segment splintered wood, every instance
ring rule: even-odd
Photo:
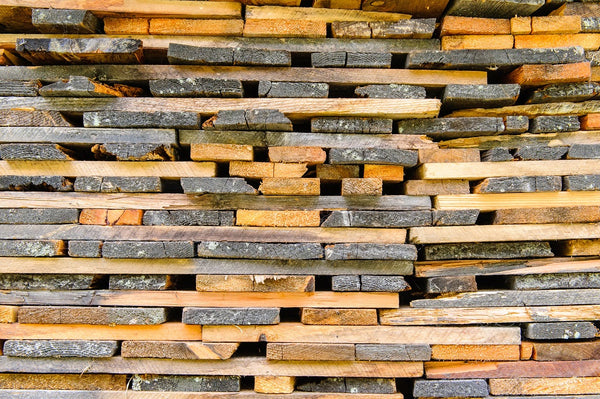
[[[590,1],[538,0],[265,0],[207,1],[131,0],[107,2],[92,0],[0,0],[0,398],[118,399],[133,398],[279,399],[528,398],[600,398],[600,50],[600,5]]]

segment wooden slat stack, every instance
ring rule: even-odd
[[[596,398],[600,395],[598,325],[600,310],[600,102],[594,98],[600,94],[600,9],[596,3],[531,0],[375,1],[315,0],[312,7],[289,0],[255,0],[250,3],[134,0],[120,2],[0,0],[0,232],[0,398],[288,398],[292,399],[375,398]]]

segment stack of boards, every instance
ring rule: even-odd
[[[600,255],[600,19],[600,4],[592,2],[487,0],[383,1],[315,0],[311,8],[298,1],[253,0],[254,6],[230,2],[131,0],[121,2],[0,0],[0,240],[0,398],[83,399],[160,398],[390,399],[411,398],[598,398],[600,394]]]

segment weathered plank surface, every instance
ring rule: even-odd
[[[168,311],[163,308],[120,308],[100,307],[96,308],[88,307],[60,307],[38,306],[22,306],[19,310],[19,322],[25,324],[78,324],[101,325],[150,325],[161,324],[167,321]]]
[[[155,358],[170,359],[193,360],[204,360],[229,359],[238,348],[240,344],[232,343],[226,343],[216,344],[196,342],[149,341],[123,341],[121,347],[121,356],[129,358]]]
[[[184,392],[201,392],[205,391],[228,392],[236,392],[240,391],[240,376],[185,376],[145,374],[141,375],[135,374],[130,381],[130,388],[134,391],[154,391],[163,392],[167,391]]]
[[[279,312],[280,308],[209,308],[187,307],[183,309],[182,322],[186,324],[209,325],[255,325],[278,324],[280,320]]]
[[[4,356],[35,358],[50,358],[54,357],[59,358],[65,357],[102,358],[111,357],[117,352],[118,346],[117,341],[99,341],[77,340],[8,340],[4,342],[3,350]]]

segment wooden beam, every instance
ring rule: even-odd
[[[305,20],[326,22],[329,23],[337,21],[360,21],[375,22],[384,21],[393,22],[405,19],[409,19],[411,15],[385,12],[373,12],[358,10],[351,10],[328,8],[285,7],[275,6],[252,6],[248,5],[245,10],[245,20],[251,20],[255,19],[264,20]]]
[[[528,307],[503,307],[463,308],[447,308],[435,309],[406,307],[398,309],[382,310],[379,313],[381,325],[445,325],[458,324],[462,325],[473,324],[500,324],[511,323],[544,322],[555,320],[566,321],[590,321],[597,320],[600,316],[600,305],[583,305],[579,306],[550,306]]]
[[[355,116],[399,119],[410,118],[432,118],[437,116],[442,102],[437,99],[382,99],[360,98],[315,98],[311,99],[251,98],[156,98],[148,97],[142,98],[128,97],[104,99],[100,98],[80,98],[4,97],[0,109],[11,109],[17,107],[38,110],[52,110],[70,112],[103,111],[170,112],[184,111],[197,112],[204,116],[211,116],[223,110],[256,109],[277,109],[291,119],[304,120],[321,116]]]
[[[532,208],[560,207],[577,206],[593,206],[598,205],[600,198],[600,193],[592,191],[586,192],[546,192],[524,193],[501,193],[479,194],[449,195],[439,195],[434,197],[434,208],[439,210],[462,209],[479,209],[483,212],[509,208],[519,208],[523,209]]]
[[[150,161],[142,162],[84,161],[0,161],[0,174],[18,176],[46,176],[50,173],[59,176],[101,176],[132,177],[153,177],[157,176],[167,178],[194,177],[216,177],[216,164],[212,162],[154,162]]]
[[[570,361],[548,362],[529,361],[509,362],[431,362],[425,364],[425,370],[427,378],[434,379],[484,378],[528,378],[551,377],[596,377],[600,371],[600,360],[590,360],[586,361]]]
[[[96,0],[44,0],[40,1],[30,0],[7,0],[2,2],[2,6],[18,6],[32,8],[78,9],[91,11],[98,16],[113,15],[117,14],[121,16],[126,15],[164,16],[194,18],[232,18],[241,17],[241,4],[236,2],[213,2],[207,1],[200,3],[193,1],[182,1],[174,4],[167,0],[125,0],[108,3]]]
[[[138,306],[142,307],[153,306],[176,307],[189,306],[216,307],[316,307],[339,308],[345,306],[349,308],[392,308],[398,306],[398,293],[332,292],[325,291],[313,292],[283,293],[279,292],[247,292],[239,293],[225,292],[167,291],[122,290],[93,290],[79,291],[75,290],[57,291],[4,291],[0,297],[0,303],[4,304],[37,305],[52,305],[123,306]]]
[[[102,391],[80,390],[33,390],[19,389],[17,390],[7,389],[2,392],[8,397],[16,397],[20,396],[29,397],[36,397],[42,399],[192,399],[200,394],[193,392],[175,392],[163,391],[159,392],[137,391],[128,390],[124,391]],[[348,393],[296,392],[289,394],[268,394],[256,393],[252,391],[241,391],[239,392],[202,392],[201,394],[204,399],[314,399],[347,399]],[[381,396],[377,394],[358,394],[352,394],[352,399],[377,399]],[[386,394],[385,398],[390,399],[404,399],[403,393]]]
[[[531,176],[563,176],[576,175],[597,174],[600,167],[600,160],[554,160],[550,161],[487,162],[475,163],[470,162],[466,163],[441,164],[433,163],[421,165],[416,172],[417,177],[423,179],[458,179],[477,180],[484,179],[488,177],[508,177]]]
[[[137,374],[213,375],[223,375],[224,371],[232,375],[254,376],[259,375],[288,376],[335,377],[369,377],[376,375],[381,378],[411,378],[423,376],[423,362],[338,361],[325,362],[319,361],[284,361],[272,362],[263,357],[243,357],[224,360],[201,360],[141,359],[114,357],[107,359],[96,359],[90,363],[89,359],[40,359],[14,358],[2,356],[0,360],[0,372],[19,372],[26,369],[29,373],[73,373],[80,374],[84,369],[86,373]]]
[[[304,325],[297,323],[282,323],[274,326],[205,326],[203,330],[203,337],[208,342],[257,342],[261,341],[276,342],[333,343],[430,344],[520,344],[520,328],[510,327],[410,327],[388,326],[322,326]]]
[[[250,82],[271,81],[327,83],[340,85],[409,84],[431,87],[442,87],[448,84],[487,84],[487,73],[475,71],[447,71],[396,69],[370,69],[367,75],[364,70],[348,68],[295,68],[222,66],[168,65],[96,65],[92,66],[80,65],[22,67],[0,68],[0,80],[29,80],[42,79],[46,81],[57,81],[68,78],[72,75],[94,77],[101,76],[103,82],[116,83],[128,83],[159,79],[214,78],[218,75],[219,79],[235,79]],[[300,48],[303,52],[324,51],[316,46],[313,48]],[[286,39],[286,43],[295,39]],[[390,42],[396,41],[381,39]],[[335,39],[325,39],[330,41]]]
[[[487,225],[465,226],[423,227],[410,228],[409,241],[416,244],[451,243],[464,242],[495,242],[516,241],[581,239],[600,238],[600,224],[593,224],[584,223],[580,224],[556,224],[534,225]]]
[[[600,259],[596,258],[586,258],[574,260],[573,258],[550,258],[546,259],[493,260],[470,260],[417,262],[415,265],[415,273],[416,277],[437,277],[471,275],[528,275],[562,273],[593,272],[600,272]]]
[[[0,193],[0,208],[77,208],[167,210],[185,209],[192,210],[231,210],[244,209],[267,210],[420,210],[429,210],[431,206],[429,197],[421,196],[407,196],[403,195],[365,198],[361,197],[350,198],[338,196],[322,196],[318,197],[294,196],[270,196],[206,194],[195,196],[191,195],[162,193],[158,194],[132,193],[122,193],[118,194],[106,193],[97,193],[15,192],[5,191]]]
[[[74,240],[139,241],[203,241],[260,242],[299,243],[303,242],[332,243],[355,243],[404,244],[406,236],[406,229],[374,228],[274,228],[230,226],[108,226],[86,225],[0,225],[0,239],[35,239]]]
[[[0,324],[0,339],[70,339],[78,340],[84,337],[90,340],[182,340],[197,341],[202,339],[201,326],[187,325],[181,323],[169,322],[158,325],[93,325],[71,324],[57,325],[23,324],[16,323],[8,324]]]
[[[38,274],[41,270],[45,273],[68,274],[121,274],[126,270],[128,274],[135,275],[152,274],[187,275],[194,274],[238,274],[301,275],[305,274],[334,275],[344,274],[357,275],[363,274],[367,271],[374,275],[412,275],[413,268],[412,261],[364,260],[329,261],[323,260],[262,260],[240,259],[202,259],[198,258],[176,259],[118,259],[96,258],[74,258],[64,257],[51,259],[47,258],[9,257],[2,257],[0,264],[0,273],[25,273]]]

